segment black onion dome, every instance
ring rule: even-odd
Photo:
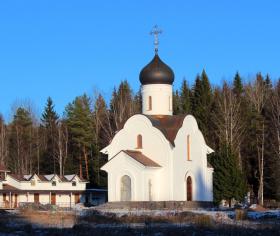
[[[147,65],[141,70],[139,78],[142,85],[151,84],[169,84],[171,85],[174,81],[174,74],[171,68],[167,65],[159,58],[158,54],[155,54],[155,55],[151,62]]]

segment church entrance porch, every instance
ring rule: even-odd
[[[121,196],[120,200],[123,201],[131,201],[131,179],[128,175],[124,175],[123,177],[122,175],[121,182],[121,190],[120,188],[121,193],[120,196]]]

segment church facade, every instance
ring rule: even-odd
[[[172,85],[174,81],[174,74],[171,68],[164,63],[160,58],[156,49],[155,55],[151,62],[141,70],[140,76],[142,99],[142,114],[138,114],[131,117],[127,120],[122,129],[118,131],[108,146],[100,151],[108,156],[108,161],[101,169],[108,173],[108,202],[129,201],[213,201],[213,169],[207,161],[207,155],[214,151],[205,143],[203,135],[199,129],[195,118],[191,115],[173,115],[172,100]]]

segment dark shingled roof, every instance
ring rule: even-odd
[[[35,174],[34,174],[28,178],[29,179],[24,178],[24,175],[14,174],[9,174],[9,176],[10,176],[14,179],[18,181],[30,181]],[[37,175],[41,182],[42,181],[51,182],[51,180],[49,180],[44,176],[46,175]],[[70,182],[73,180],[67,180],[65,177],[65,176],[60,177],[58,176],[61,180],[63,182]],[[79,177],[81,181],[86,182],[87,180],[83,178],[81,178]]]
[[[43,175],[37,175],[40,180],[43,181],[48,181],[46,182],[50,181]]]
[[[129,150],[124,150],[123,152],[125,153],[131,157],[135,160],[142,164],[142,165],[150,167],[161,167],[161,166],[143,154],[139,151]]]
[[[27,181],[24,177],[23,175],[15,174],[9,174],[9,176],[10,176],[14,179],[20,181]]]
[[[175,140],[177,134],[179,129],[181,128],[186,115],[175,115],[171,116],[167,115],[145,115],[151,122],[154,127],[160,130],[169,142],[174,146],[175,146],[174,140]]]

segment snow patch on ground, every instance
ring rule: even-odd
[[[260,219],[275,218],[280,219],[280,210],[267,210],[269,211],[260,212],[248,211],[248,214],[247,215],[249,219]]]
[[[179,213],[185,212],[189,212],[197,214],[206,215],[212,217],[215,221],[220,222],[232,221],[235,217],[235,210],[226,210],[228,211],[209,209],[211,210],[205,210],[201,209],[195,210],[187,209],[189,210],[160,210],[130,209],[132,210],[126,209],[96,209],[93,207],[91,208],[85,208],[81,209],[80,215],[85,215],[91,211],[96,210],[105,215],[112,213],[117,215],[115,216],[121,217],[125,215],[146,216],[170,216],[175,215]],[[250,211],[250,209],[247,213],[247,218],[252,220],[273,218],[276,219],[280,219],[280,210],[276,210],[254,211]]]

